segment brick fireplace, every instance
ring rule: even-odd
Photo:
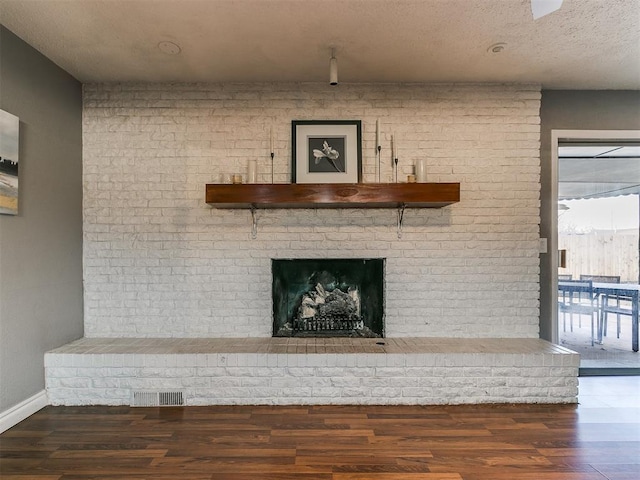
[[[531,338],[538,337],[539,257],[539,86],[530,85],[342,85],[336,90],[323,85],[273,84],[237,85],[85,84],[83,116],[85,336],[92,337],[202,337],[270,337],[273,333],[271,276],[272,258],[385,258],[385,336]],[[427,158],[429,182],[461,182],[460,202],[442,209],[406,209],[402,237],[398,239],[395,209],[280,209],[258,210],[258,235],[252,239],[250,211],[213,209],[204,202],[204,187],[226,174],[246,172],[248,158],[258,159],[258,182],[271,183],[270,128],[274,130],[274,182],[291,182],[291,120],[312,118],[362,119],[363,183],[376,182],[375,124],[380,119],[383,152],[388,152],[392,133],[398,141],[399,179],[407,178],[417,158]],[[382,154],[382,182],[393,181],[390,160]]]
[[[492,84],[389,85],[345,84],[333,89],[321,84],[132,84],[84,84],[83,105],[83,197],[85,338],[45,355],[47,388],[52,404],[128,404],[134,390],[180,390],[187,405],[326,403],[388,404],[514,402],[576,402],[578,357],[574,353],[538,339],[539,310],[540,86]],[[204,186],[232,173],[245,174],[248,159],[258,159],[258,182],[277,183],[291,182],[291,120],[296,119],[361,119],[363,182],[376,182],[376,121],[381,120],[381,182],[394,181],[390,158],[391,134],[398,141],[398,179],[408,178],[417,159],[426,159],[428,182],[460,182],[460,202],[442,209],[406,209],[401,239],[398,235],[398,218],[394,209],[276,209],[254,212],[260,226],[256,239],[252,235],[252,215],[249,211],[212,209],[204,201]],[[274,302],[271,290],[273,259],[307,259],[311,257],[384,259],[384,338],[318,337],[274,337]],[[327,294],[327,285],[316,281],[306,293]],[[273,165],[268,151],[272,126],[275,152]]]

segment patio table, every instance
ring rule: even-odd
[[[602,302],[602,298],[607,295],[617,296],[624,300],[630,300],[632,307],[631,311],[632,325],[632,350],[637,353],[639,349],[639,334],[638,336],[640,285],[636,284],[604,283],[600,282],[592,282],[593,292],[597,297],[598,301],[598,308],[600,309]],[[570,282],[558,281],[558,287],[559,291],[568,293],[584,291],[584,287],[577,287]],[[602,343],[603,339],[603,321],[601,321],[601,315],[598,315],[597,338],[597,343]]]

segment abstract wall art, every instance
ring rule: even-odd
[[[19,118],[5,111],[0,110],[0,214],[14,215],[18,215],[18,169],[19,137]]]

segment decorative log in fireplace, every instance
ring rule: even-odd
[[[274,314],[273,319],[273,336],[305,336],[330,337],[337,336],[360,337],[384,337],[384,259],[273,259],[272,264],[272,285]]]

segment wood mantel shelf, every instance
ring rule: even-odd
[[[206,184],[206,202],[213,207],[226,209],[239,208],[251,209],[256,208],[402,208],[406,207],[419,208],[441,208],[460,201],[460,183],[393,183],[389,184],[359,183],[357,184]]]

